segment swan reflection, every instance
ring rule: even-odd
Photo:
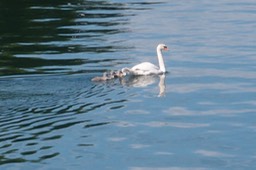
[[[159,89],[159,97],[164,96],[165,92],[165,75],[154,75],[140,76],[136,76],[130,75],[132,76],[126,76],[122,78],[120,78],[120,83],[125,86],[138,87],[146,87],[157,82],[160,82],[158,83]]]

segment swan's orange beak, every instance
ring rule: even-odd
[[[163,50],[168,51],[169,50],[167,46],[165,46]]]

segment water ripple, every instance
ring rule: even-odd
[[[11,92],[14,95],[8,95],[9,92],[0,92],[5,94],[0,105],[5,111],[8,110],[9,114],[5,114],[6,112],[1,112],[0,117],[0,152],[2,156],[0,163],[3,164],[18,162],[41,162],[58,156],[63,153],[56,143],[65,139],[65,134],[75,127],[80,126],[86,129],[93,129],[102,126],[107,126],[112,121],[92,119],[89,113],[93,111],[104,112],[108,110],[117,110],[123,107],[127,99],[122,97],[125,93],[120,85],[114,88],[110,85],[104,84],[92,84],[88,85],[84,84],[84,79],[77,75],[71,75],[70,77],[66,76],[60,77],[31,77],[29,79],[23,78],[12,78],[12,82],[6,79],[2,80],[2,85],[11,85],[8,87],[16,89]],[[93,145],[89,141],[85,143],[81,143],[81,141],[77,141],[77,146],[89,147]],[[15,94],[19,93],[19,87],[25,87],[28,89],[34,88],[34,92],[23,89],[21,96]],[[59,81],[58,86],[52,86],[51,82],[55,82]],[[40,79],[40,85],[37,86],[37,79]],[[113,95],[121,97],[119,98],[112,98]],[[40,88],[47,89],[46,91],[41,91]],[[77,86],[79,81],[81,81],[80,86]],[[40,87],[35,89],[35,86]]]

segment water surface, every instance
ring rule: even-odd
[[[128,0],[124,1],[84,1],[38,2],[28,1],[17,4],[5,1],[0,3],[0,47],[0,166],[2,170],[17,169],[119,169],[144,170],[158,169],[162,170],[215,169],[254,169],[256,158],[255,139],[256,85],[256,3],[250,0],[220,1],[145,1],[137,2]],[[132,79],[116,80],[100,83],[91,82],[91,78],[101,75],[106,70],[115,70],[144,61],[156,62],[155,46],[159,43],[166,43],[171,50],[163,54],[169,73],[164,76],[136,77]]]

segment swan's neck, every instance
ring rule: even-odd
[[[166,70],[163,58],[161,49],[157,48],[157,53],[159,65],[160,71],[162,71],[164,74],[166,71]]]

